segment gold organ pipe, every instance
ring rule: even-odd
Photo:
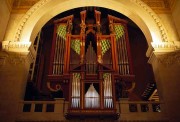
[[[56,34],[56,38],[55,47],[54,54],[53,67],[53,74],[55,74],[56,64],[55,60],[56,62],[56,58],[57,46],[57,40],[58,34]]]
[[[126,41],[126,37],[124,33],[123,39],[124,37],[125,48],[124,46],[125,50],[125,55],[126,67],[127,71],[126,74],[129,74],[129,66],[128,68],[129,64],[128,57],[128,53]]]
[[[126,69],[125,65],[126,61],[125,54],[126,53],[125,49],[124,38],[123,39],[124,35],[123,34],[122,41],[122,45],[123,57],[123,66],[122,64],[123,68],[123,74],[126,74]]]
[[[59,38],[60,36],[58,34],[57,46],[56,57],[56,61],[55,59],[56,65],[55,73],[57,76],[58,72],[58,58],[59,46]]]
[[[120,61],[121,59],[120,65],[121,63],[121,73],[124,74],[124,69],[123,65],[124,61],[124,55],[123,46],[123,42],[122,44],[123,40],[121,36],[119,41],[120,47],[121,57]]]
[[[58,74],[62,74],[62,65],[61,67],[62,62],[63,54],[62,55],[63,47],[63,43],[64,39],[62,38],[60,38],[59,47],[59,60],[58,58],[59,65]]]
[[[122,40],[118,39],[120,40],[117,40],[117,48],[118,52],[117,50],[118,54],[118,61],[119,69],[119,73],[122,73],[122,50],[121,52],[122,48],[120,42]]]
[[[56,76],[58,73],[58,69],[59,63],[58,59],[59,53],[59,46],[60,38],[59,40],[60,36],[58,36],[57,45],[56,60]]]

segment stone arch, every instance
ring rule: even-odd
[[[158,42],[156,43],[163,42],[167,42],[167,35],[165,30],[164,27],[155,13],[145,4],[140,0],[126,0],[126,2],[122,1],[111,0],[107,0],[102,2],[102,0],[95,0],[97,1],[91,0],[87,0],[89,1],[83,0],[78,0],[80,1],[72,0],[61,1],[57,0],[41,0],[33,6],[24,16],[20,22],[19,26],[16,33],[15,34],[15,41],[28,41],[33,42],[36,36],[39,31],[48,20],[49,20],[60,13],[75,8],[87,6],[95,6],[107,8],[114,10],[122,14],[123,14],[129,18],[135,23],[137,24],[140,29],[141,29],[145,36],[150,50],[151,46],[152,48],[151,43]]]

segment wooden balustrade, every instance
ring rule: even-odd
[[[55,99],[55,101],[21,101],[20,104],[18,112],[17,121],[47,121],[51,120],[60,121],[65,121],[65,117],[68,110],[68,102],[64,101],[63,97],[58,99]],[[118,120],[125,121],[160,121],[165,122],[163,121],[168,121],[168,119],[166,116],[165,110],[163,108],[164,104],[163,102],[159,102],[139,101],[129,101],[126,99],[120,99],[122,100],[116,102],[116,107],[117,113],[121,114],[120,115],[120,119]]]

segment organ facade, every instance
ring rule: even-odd
[[[104,116],[114,118],[118,118],[119,116],[116,110],[116,101],[120,98],[128,98],[128,92],[133,89],[134,83],[134,76],[133,72],[129,41],[127,27],[127,21],[117,17],[107,14],[105,19],[101,20],[101,11],[94,10],[93,12],[89,13],[85,9],[79,13],[80,17],[79,19],[79,23],[74,19],[74,15],[70,15],[56,20],[53,22],[54,28],[52,43],[49,59],[48,73],[46,83],[47,87],[49,91],[57,94],[61,89],[63,92],[63,97],[69,102],[68,111],[66,117],[69,118],[76,117],[80,115],[89,116]],[[127,87],[122,86],[124,83]]]

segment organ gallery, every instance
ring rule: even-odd
[[[179,12],[180,0],[64,0],[2,0],[0,6],[0,14],[2,19],[0,19],[0,79],[1,83],[0,88],[0,122],[52,122],[83,121],[87,122],[91,121],[96,122],[100,121],[141,122],[179,122],[180,84],[179,80],[180,64],[180,29]]]
[[[38,43],[38,51],[39,55],[36,59],[36,64],[34,67],[34,74],[31,78],[35,85],[35,91],[34,96],[28,94],[28,84],[26,91],[25,100],[48,99],[52,100],[55,98],[63,98],[69,102],[67,114],[65,115],[67,119],[81,116],[94,116],[118,119],[119,115],[116,109],[116,102],[121,98],[128,98],[129,94],[135,87],[135,76],[133,72],[132,60],[131,55],[128,31],[128,26],[127,28],[128,21],[107,13],[103,13],[100,11],[93,8],[93,10],[81,10],[77,13],[64,16],[60,18],[58,17],[48,23],[47,28],[51,28],[51,31],[46,32],[46,27],[42,31],[37,37],[35,43]],[[43,36],[43,32],[48,34]],[[37,92],[41,90],[41,93]]]

